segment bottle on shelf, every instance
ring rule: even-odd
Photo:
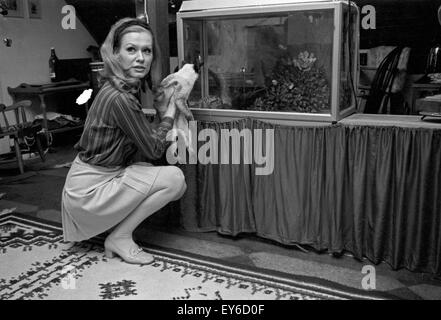
[[[49,60],[49,69],[51,82],[55,82],[56,80],[56,66],[58,61],[58,57],[56,55],[55,50],[52,46],[51,50],[51,54]]]

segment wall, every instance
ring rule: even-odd
[[[8,86],[14,87],[24,82],[36,84],[49,82],[49,72],[48,61],[50,54],[50,47],[55,47],[56,52],[59,59],[83,58],[89,58],[90,56],[86,49],[89,45],[97,45],[95,41],[79,20],[76,18],[76,29],[63,30],[61,23],[62,19],[66,14],[61,14],[61,9],[67,3],[63,0],[41,0],[42,10],[42,19],[30,19],[27,13],[27,1],[23,1],[24,5],[24,18],[5,17],[0,15],[0,40],[7,37],[12,39],[12,47],[5,47],[4,42],[0,43],[0,101],[8,105],[13,102],[7,91]],[[8,140],[0,139],[0,153],[7,152]]]
[[[425,72],[428,54],[431,47],[437,43],[441,45],[441,28],[437,13],[438,9],[441,5],[441,0],[354,0],[359,7],[361,12],[360,35],[360,48],[365,49],[376,50],[385,46],[391,48],[397,46],[405,46],[411,48],[406,71],[407,75],[402,93],[408,105],[412,105],[412,86],[413,82],[421,78]],[[376,69],[369,68],[362,68],[360,72],[360,83],[369,85],[375,75]],[[371,8],[374,8],[374,22],[368,14],[372,14]],[[379,61],[376,64],[378,67]]]
[[[424,73],[427,54],[431,46],[437,41],[441,41],[441,28],[437,18],[437,9],[441,4],[441,0],[352,0],[359,6],[360,10],[364,7],[370,6],[375,8],[375,20],[374,28],[363,28],[360,24],[360,48],[365,49],[381,46],[407,46],[412,48],[408,66],[409,73],[414,74]],[[361,13],[361,18],[366,17],[366,14]]]

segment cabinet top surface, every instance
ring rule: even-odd
[[[183,1],[179,12],[199,11],[203,10],[236,8],[243,7],[251,7],[277,5],[301,4],[320,3],[330,3],[343,2],[340,0],[194,0],[190,1]]]

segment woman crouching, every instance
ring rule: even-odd
[[[150,162],[163,156],[167,147],[166,134],[172,127],[176,111],[174,104],[154,107],[161,108],[159,124],[150,123],[145,117],[138,99],[139,90],[147,83],[151,88],[160,81],[158,69],[160,59],[154,35],[149,25],[139,18],[124,18],[114,24],[101,48],[101,54],[104,64],[103,76],[106,81],[98,92],[88,113],[82,135],[75,147],[79,152],[68,173],[62,195],[62,216],[64,241],[80,241],[88,239],[111,229],[104,243],[106,257],[112,257],[116,254],[128,263],[147,264],[153,262],[153,256],[141,249],[134,241],[132,235],[135,229],[141,222],[171,201],[179,199],[186,190],[185,178],[181,170],[174,166],[153,166]],[[134,154],[143,156],[143,162],[136,162]]]

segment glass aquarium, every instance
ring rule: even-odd
[[[183,2],[177,17],[179,62],[184,63],[202,62],[199,79],[195,85],[189,100],[189,105],[196,116],[231,118],[255,117],[263,119],[337,121],[355,111],[355,101],[354,94],[358,77],[358,26],[359,12],[356,6],[345,1],[301,0],[294,1],[256,0],[217,1],[211,0],[193,0]]]

